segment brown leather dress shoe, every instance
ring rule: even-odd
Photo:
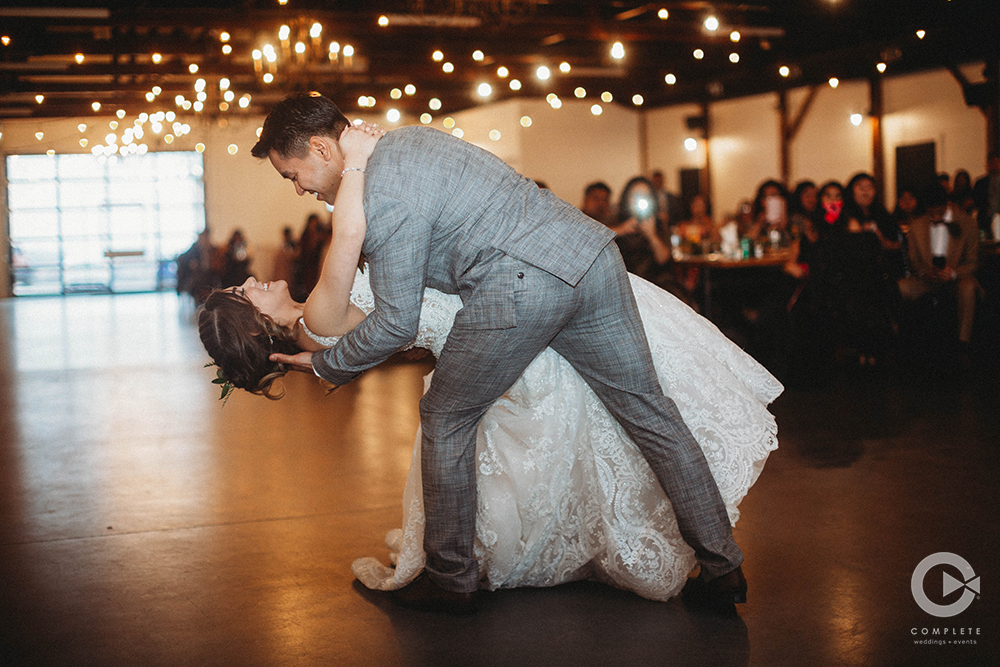
[[[435,584],[426,573],[422,572],[414,581],[402,588],[391,592],[391,599],[396,605],[410,609],[461,616],[468,616],[477,612],[476,592],[466,593],[448,591]]]
[[[682,592],[682,598],[685,604],[689,609],[713,614],[731,616],[736,615],[735,604],[745,603],[747,599],[747,583],[740,566],[724,575],[707,581],[701,576],[689,579]]]

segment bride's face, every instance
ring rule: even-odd
[[[258,282],[254,277],[250,277],[241,286],[230,288],[235,292],[243,295],[264,314],[277,321],[282,309],[291,301],[286,280],[282,280],[267,282]]]

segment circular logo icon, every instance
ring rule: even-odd
[[[911,591],[915,601],[928,614],[942,618],[951,617],[961,613],[967,609],[980,591],[980,578],[976,576],[971,566],[964,558],[950,552],[939,552],[924,558],[915,569],[911,578]],[[949,604],[939,604],[929,599],[924,590],[924,579],[933,568],[941,565],[949,565],[957,568],[964,580],[957,579],[947,572],[943,572],[943,581],[942,596],[945,597],[960,589],[964,589],[959,599]]]

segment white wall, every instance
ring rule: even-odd
[[[844,184],[859,171],[873,172],[872,122],[868,115],[870,107],[869,83],[862,81],[840,82],[836,89],[822,84],[790,147],[790,170],[788,187],[792,189],[799,180],[810,179],[819,185],[834,178]],[[789,92],[787,99],[790,119],[794,116],[808,93],[808,89],[800,88]],[[850,121],[850,116],[855,113],[862,114],[863,122],[856,127]]]
[[[721,219],[734,214],[740,202],[754,197],[757,188],[762,181],[780,176],[780,137],[776,95],[768,94],[715,103],[710,106],[710,141],[709,151],[711,183],[714,217]]]
[[[664,175],[666,189],[679,194],[681,187],[679,173],[681,169],[695,168],[700,169],[704,167],[704,147],[701,141],[696,151],[688,151],[684,146],[685,139],[698,137],[697,133],[687,128],[686,117],[701,115],[700,105],[689,104],[650,110],[646,112],[647,134],[647,155],[650,171],[661,170]]]
[[[895,150],[896,146],[935,142],[936,169],[953,175],[957,169],[968,169],[973,180],[986,172],[986,122],[984,114],[977,108],[965,106],[960,85],[950,73],[943,69],[929,72],[888,78],[884,85],[884,139],[887,181],[887,201],[895,201]],[[973,82],[982,81],[982,64],[961,67],[964,76]]]

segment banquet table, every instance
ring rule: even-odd
[[[674,263],[679,266],[686,267],[696,267],[702,269],[703,297],[702,305],[704,315],[711,319],[712,309],[712,272],[718,270],[747,269],[745,268],[780,269],[793,257],[793,252],[785,248],[755,257],[735,259],[719,253],[693,254],[684,254],[674,257]]]

